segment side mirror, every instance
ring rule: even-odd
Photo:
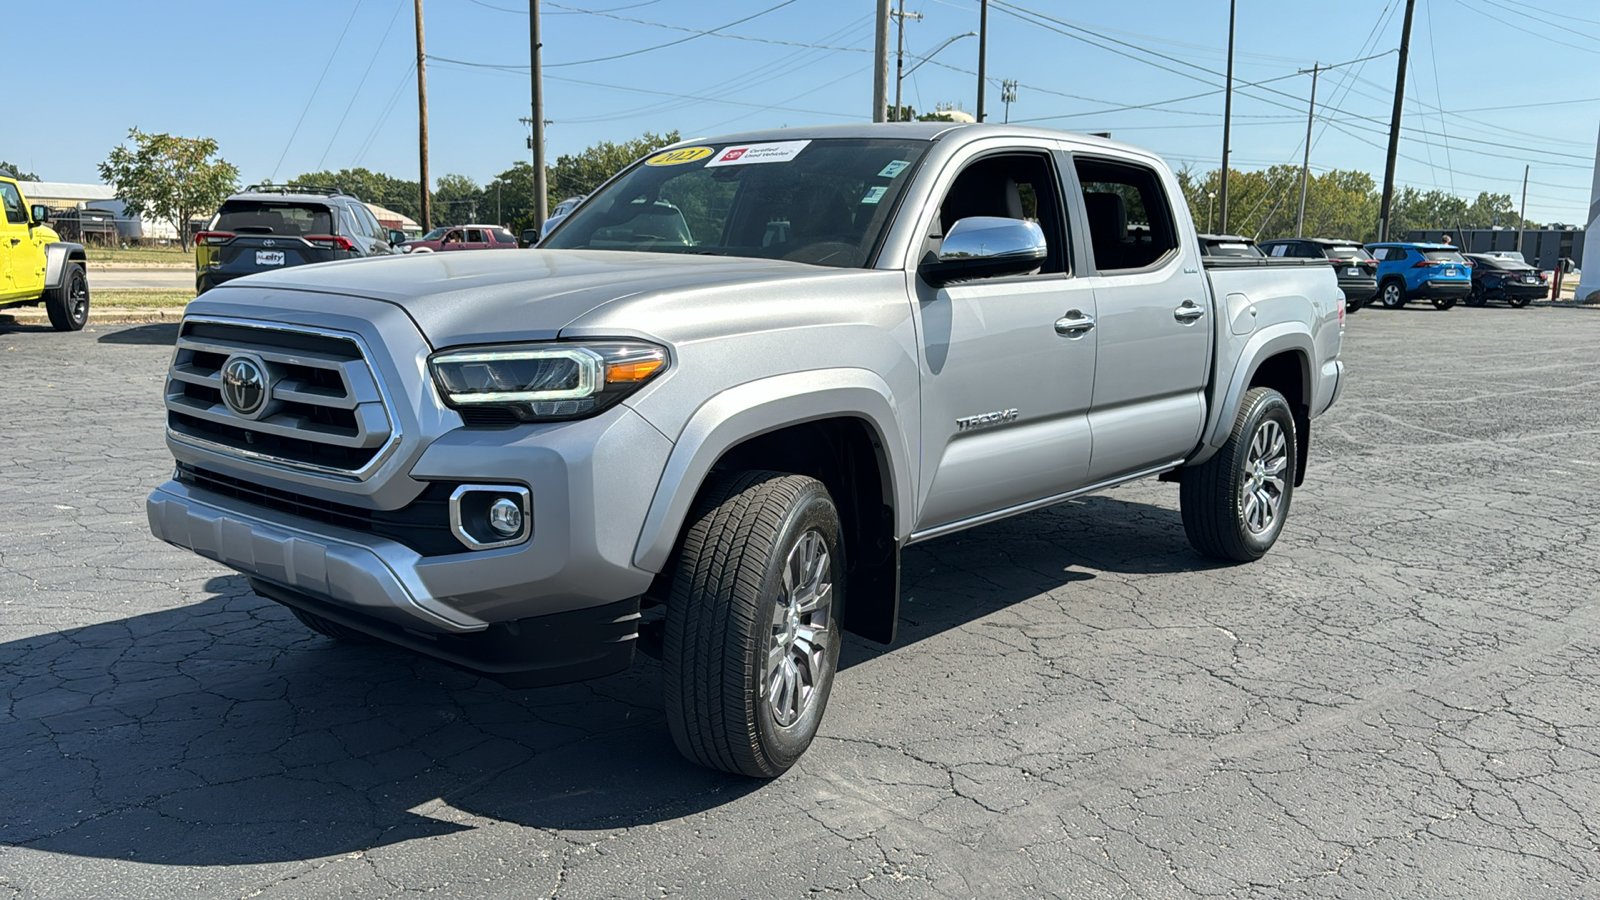
[[[388,239],[391,244],[397,244],[405,241],[407,237],[404,231],[396,229],[390,229],[388,232]]]
[[[32,221],[37,224],[42,224],[46,222],[50,219],[49,208],[42,204],[32,204],[30,210]]]
[[[943,240],[936,260],[924,264],[920,269],[921,276],[932,285],[941,286],[955,281],[1025,274],[1038,269],[1049,254],[1043,230],[1036,222],[1002,217],[969,217],[957,221]]]

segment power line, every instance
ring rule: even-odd
[[[400,13],[404,8],[403,2],[397,2],[396,10],[378,43],[357,85],[351,93],[351,97],[316,166],[316,170],[321,170],[328,154],[342,128],[360,93]]]
[[[283,161],[327,73],[341,46],[345,36],[359,9],[362,0],[356,0],[351,13],[335,44],[315,85],[298,119],[272,172],[269,180],[275,179]]]

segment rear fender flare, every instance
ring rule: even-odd
[[[887,384],[875,373],[865,369],[845,368],[792,373],[749,382],[719,393],[698,408],[676,440],[646,516],[635,551],[634,564],[647,571],[660,572],[665,567],[697,493],[712,467],[728,450],[751,437],[805,422],[838,417],[855,417],[869,423],[888,470],[882,474],[895,512],[896,537],[910,533],[912,488],[909,454],[902,436],[894,396]]]
[[[1208,428],[1205,440],[1189,464],[1204,462],[1226,443],[1231,432],[1243,395],[1263,362],[1284,352],[1296,352],[1300,359],[1302,397],[1310,399],[1315,397],[1310,360],[1315,358],[1313,337],[1302,322],[1286,322],[1264,328],[1252,336],[1240,354],[1240,364],[1236,365],[1228,385],[1215,405],[1216,413]]]

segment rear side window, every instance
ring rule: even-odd
[[[1169,201],[1155,171],[1146,167],[1125,163],[1079,158],[1076,162],[1097,267],[1102,271],[1140,269],[1154,264],[1179,246]]]
[[[247,200],[229,200],[224,203],[213,229],[240,234],[264,234],[298,236],[332,234],[332,213],[327,206]]]
[[[503,228],[494,228],[490,232],[498,243],[507,244],[516,242],[515,237],[507,230]]]

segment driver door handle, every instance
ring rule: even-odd
[[[1082,337],[1094,328],[1094,318],[1085,315],[1079,310],[1068,310],[1068,314],[1055,321],[1054,328],[1058,335],[1074,339]]]
[[[1180,322],[1189,323],[1202,317],[1205,313],[1204,308],[1197,305],[1191,300],[1185,300],[1179,307],[1174,310],[1174,318]]]

